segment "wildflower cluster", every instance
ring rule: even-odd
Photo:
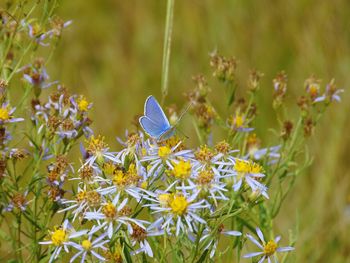
[[[263,74],[253,69],[248,79],[246,93],[236,97],[238,88],[235,76],[238,65],[236,59],[212,54],[210,64],[213,68],[213,76],[228,92],[227,112],[223,115],[211,101],[208,80],[201,74],[194,77],[195,87],[186,94],[190,109],[179,117],[172,107],[170,123],[155,100],[151,112],[156,121],[146,116],[140,117],[147,121],[132,132],[126,132],[125,139],[118,138],[120,148],[112,149],[109,145],[110,139],[94,133],[89,113],[93,105],[85,96],[71,93],[65,85],[58,81],[51,81],[46,66],[51,56],[43,58],[37,56],[36,52],[57,45],[63,31],[72,21],[65,22],[53,14],[56,7],[56,1],[45,1],[42,19],[31,18],[32,11],[41,4],[39,0],[31,9],[21,12],[10,5],[9,11],[0,11],[1,64],[0,65],[0,178],[1,236],[13,249],[13,257],[17,262],[61,260],[65,262],[134,262],[152,260],[156,261],[193,262],[216,261],[227,255],[231,258],[256,258],[257,262],[277,260],[279,252],[292,251],[296,240],[295,232],[291,231],[287,247],[279,247],[280,236],[274,238],[274,219],[301,170],[311,164],[304,150],[305,139],[310,136],[325,110],[333,101],[339,101],[342,90],[337,88],[334,80],[329,81],[323,92],[321,82],[313,76],[305,81],[305,92],[296,103],[301,110],[297,120],[289,120],[282,114],[287,92],[287,76],[283,71],[275,77],[270,88],[273,104],[281,129],[275,138],[263,141],[254,129],[258,115],[256,100]],[[187,116],[192,118],[199,144],[193,135],[187,139],[179,136],[177,123]],[[254,243],[261,251],[250,253],[250,243]],[[10,101],[17,90],[19,85],[21,98]],[[28,47],[18,52],[17,46]]]

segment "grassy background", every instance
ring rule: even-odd
[[[267,145],[269,136],[266,127],[276,125],[271,106],[272,80],[278,71],[285,70],[289,77],[289,99],[303,92],[303,81],[313,73],[322,78],[324,85],[334,76],[340,86],[346,88],[342,103],[334,106],[326,115],[316,133],[310,140],[312,152],[315,156],[314,165],[300,178],[277,219],[276,229],[286,237],[289,229],[299,224],[299,237],[295,252],[296,262],[350,262],[350,171],[348,149],[350,145],[349,125],[350,96],[347,88],[350,83],[350,1],[342,0],[323,1],[317,0],[305,0],[245,1],[231,0],[223,1],[194,0],[175,2],[173,42],[170,66],[169,95],[165,103],[184,103],[182,94],[193,86],[191,76],[200,72],[209,73],[208,53],[216,48],[222,54],[239,58],[238,80],[244,88],[249,68],[256,68],[265,73],[259,98],[260,105],[257,131]],[[109,137],[111,142],[115,136],[123,134],[125,128],[131,127],[133,116],[142,112],[145,97],[151,93],[160,99],[162,52],[166,1],[106,0],[102,1],[64,0],[58,11],[62,19],[74,19],[74,24],[65,32],[63,40],[50,64],[50,71],[53,79],[60,79],[74,91],[82,93],[94,102],[93,118],[95,130]],[[213,88],[212,99],[214,103],[220,104],[224,92],[218,92]],[[298,109],[291,103],[290,113],[295,113]],[[191,125],[184,131],[191,134]]]

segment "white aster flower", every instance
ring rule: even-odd
[[[109,239],[113,236],[113,233],[119,229],[122,224],[127,225],[131,223],[134,223],[138,225],[143,228],[145,228],[143,225],[144,221],[131,218],[125,215],[123,215],[122,210],[126,205],[128,201],[128,198],[126,198],[121,202],[119,204],[120,194],[119,192],[114,198],[112,202],[107,202],[103,203],[101,207],[93,212],[86,212],[84,218],[88,220],[93,220],[97,221],[99,225],[101,225],[103,229],[107,231]]]
[[[257,180],[265,176],[262,172],[263,172],[263,168],[258,164],[254,162],[236,158],[233,167],[233,173],[227,176],[233,176],[234,182],[233,187],[234,191],[238,191],[242,186],[244,181],[250,188],[253,192],[258,193],[262,195],[266,198],[269,198],[267,192],[267,187]]]
[[[89,233],[87,238],[82,240],[81,243],[77,244],[73,244],[71,245],[79,251],[70,259],[70,263],[74,262],[78,257],[81,257],[81,263],[84,263],[87,256],[90,255],[96,258],[96,260],[100,261],[105,261],[105,258],[102,256],[97,252],[95,251],[102,250],[107,250],[107,249],[104,245],[109,242],[108,238],[106,241],[107,232],[101,235],[93,240],[93,237],[96,232],[100,230],[101,227],[93,227]]]
[[[159,172],[165,169],[173,168],[173,162],[179,159],[185,160],[189,160],[193,159],[193,155],[192,150],[185,150],[179,149],[182,143],[180,140],[175,146],[171,147],[167,145],[163,145],[149,144],[148,150],[146,155],[141,159],[141,162],[146,162],[150,163],[146,166],[148,167],[147,172],[148,176],[155,178],[158,176]]]
[[[83,236],[84,235],[89,231],[87,230],[75,231],[68,221],[69,220],[65,220],[63,224],[60,228],[55,228],[55,230],[50,232],[50,238],[51,240],[39,242],[39,244],[46,245],[52,245],[55,247],[54,250],[51,255],[49,262],[51,262],[58,258],[59,255],[63,248],[66,253],[69,253],[69,246],[72,246],[76,243],[71,240],[72,239]]]
[[[160,217],[156,221],[152,223],[151,227],[161,227],[164,231],[170,232],[173,226],[176,226],[176,235],[179,235],[181,231],[185,233],[187,229],[192,233],[194,228],[198,224],[206,224],[206,221],[197,214],[203,209],[209,207],[204,200],[198,202],[194,202],[196,195],[189,195],[185,193],[164,193],[160,194],[154,193],[147,191],[148,197],[144,196],[144,198],[149,200],[153,203],[145,205],[143,205],[148,207],[156,213],[162,213]]]
[[[282,236],[278,236],[275,238],[266,242],[263,235],[262,231],[258,228],[256,228],[256,232],[261,242],[260,242],[251,235],[247,233],[247,236],[255,245],[259,247],[262,251],[250,253],[243,256],[245,258],[249,258],[253,257],[262,256],[261,257],[258,263],[262,263],[266,260],[270,263],[271,263],[271,258],[273,258],[275,263],[278,263],[276,252],[286,252],[294,250],[294,248],[289,246],[287,247],[278,247],[278,242],[280,241],[281,237]]]

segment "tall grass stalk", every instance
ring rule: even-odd
[[[169,68],[171,49],[172,34],[173,26],[173,22],[174,4],[175,0],[168,0],[167,3],[166,21],[165,28],[164,40],[163,51],[162,74],[161,88],[162,94],[162,103],[163,105],[166,95],[167,97],[168,91],[168,86]]]

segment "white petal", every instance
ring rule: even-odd
[[[264,237],[262,232],[261,232],[260,228],[257,227],[256,230],[257,234],[262,242],[265,243]]]
[[[294,247],[280,247],[279,249],[278,247],[276,251],[279,252],[284,252],[291,251],[295,249]]]
[[[249,258],[254,257],[260,255],[264,254],[262,253],[264,252],[252,252],[254,253],[250,253],[243,256],[245,258]]]

